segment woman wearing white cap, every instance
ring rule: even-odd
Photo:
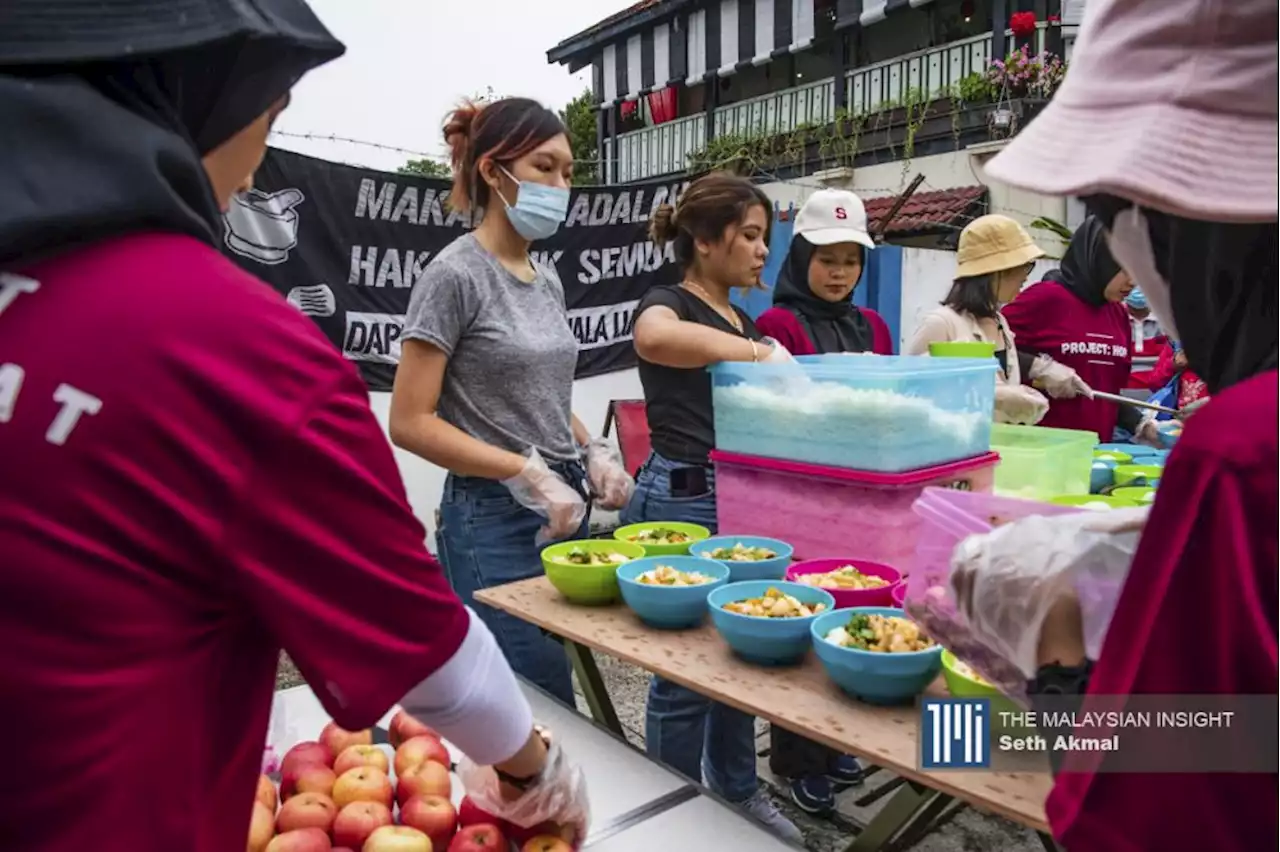
[[[960,232],[957,250],[957,265],[953,284],[942,304],[923,317],[907,349],[909,355],[929,354],[930,343],[972,341],[992,343],[999,366],[995,403],[995,417],[998,422],[1032,424],[1039,422],[1048,411],[1048,401],[1041,393],[1021,383],[1021,371],[1013,334],[1001,313],[1001,308],[1017,296],[1033,268],[1033,262],[1045,254],[1021,225],[1007,216],[992,214],[974,220]]]
[[[883,318],[873,310],[855,306],[851,298],[867,264],[865,252],[876,245],[868,233],[865,207],[857,195],[847,190],[825,189],[812,194],[797,214],[793,239],[774,291],[774,305],[756,320],[761,333],[775,339],[794,355],[871,352],[886,355],[894,354],[892,336]]]
[[[985,643],[1014,660],[1031,681],[1032,696],[1084,694],[1084,710],[1096,709],[1099,696],[1223,696],[1234,702],[1274,700],[1278,690],[1277,529],[1280,453],[1277,438],[1277,28],[1280,18],[1275,0],[1100,0],[1090,3],[1067,80],[1050,105],[985,170],[997,181],[1046,194],[1085,196],[1115,259],[1141,285],[1162,328],[1185,348],[1188,366],[1204,380],[1212,397],[1188,421],[1164,471],[1154,506],[1117,517],[1142,534],[1119,594],[1097,607],[1077,599],[1074,572],[1083,561],[1071,532],[1074,516],[1019,521],[962,546],[966,552],[986,551],[986,559],[962,562],[955,581],[963,613]],[[1208,729],[1125,730],[1122,752],[1068,755],[1046,804],[1048,822],[1068,852],[1205,848],[1220,852],[1253,852],[1278,834],[1276,751],[1263,743],[1276,729],[1273,715],[1254,734],[1239,726],[1214,748]],[[1176,772],[1155,770],[1189,754],[1201,760]],[[1231,771],[1209,774],[1207,760],[1228,758]],[[1034,529],[1036,547],[1009,547]]]

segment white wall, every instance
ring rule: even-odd
[[[637,371],[631,369],[577,381],[574,386],[573,403],[574,412],[594,435],[599,435],[602,430],[609,400],[614,399],[634,399],[643,397]],[[431,551],[435,551],[435,512],[439,504],[446,471],[408,453],[394,449],[410,502],[416,514],[427,529],[427,543]],[[388,422],[390,399],[390,393],[370,393],[371,407],[385,431]]]

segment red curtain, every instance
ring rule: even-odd
[[[638,101],[630,100],[626,100],[620,106],[620,118],[625,119],[631,116],[636,112],[638,105]]]
[[[674,120],[677,116],[677,92],[675,86],[669,86],[664,89],[647,94],[650,113],[654,124],[659,124]]]

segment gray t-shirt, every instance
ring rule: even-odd
[[[572,390],[577,361],[577,341],[568,324],[564,290],[555,270],[535,263],[536,276],[532,284],[519,280],[477,242],[473,234],[466,234],[448,245],[430,262],[413,288],[404,324],[402,339],[426,341],[438,347],[449,356],[438,407],[440,417],[477,439],[513,452],[523,452],[533,445],[548,459],[569,460],[579,456],[571,425]]]

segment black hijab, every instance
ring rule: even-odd
[[[1059,267],[1045,274],[1044,280],[1053,281],[1065,287],[1083,301],[1098,308],[1108,303],[1103,294],[1107,285],[1121,269],[1112,256],[1106,240],[1106,229],[1096,216],[1089,216],[1074,233]]]
[[[1169,285],[1173,317],[1190,368],[1205,381],[1212,395],[1264,371],[1277,369],[1278,314],[1277,309],[1278,223],[1228,224],[1188,219],[1143,208],[1157,272]],[[1108,228],[1121,211],[1133,206],[1132,202],[1111,196],[1087,198],[1087,205]]]
[[[821,299],[813,293],[809,285],[809,267],[816,248],[802,236],[795,236],[792,241],[775,286],[773,303],[788,309],[795,315],[819,354],[846,352],[865,352],[873,349],[873,330],[865,315],[852,303],[852,290],[848,299],[834,303]],[[866,248],[861,246],[863,261],[865,271]]]
[[[132,3],[120,22],[70,0],[15,0],[16,6],[3,14],[5,34],[0,37],[0,204],[0,268],[19,269],[34,262],[101,239],[145,231],[181,232],[215,246],[222,233],[221,216],[200,159],[258,118],[307,71],[342,54],[344,50],[300,0],[256,0],[252,7],[214,2],[156,0],[148,29],[144,3]],[[176,5],[191,13],[159,27]],[[48,35],[62,24],[68,34],[65,41]],[[153,52],[142,57],[133,48],[139,43]]]

